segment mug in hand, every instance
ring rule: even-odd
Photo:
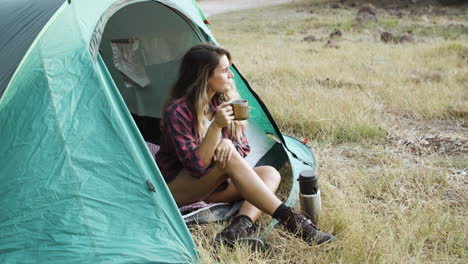
[[[230,102],[232,109],[233,107],[234,117],[235,117],[234,120],[245,120],[249,117],[249,113],[248,100],[242,99],[237,99],[239,100],[234,100]]]

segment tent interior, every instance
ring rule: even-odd
[[[177,12],[162,4],[150,1],[130,4],[120,9],[109,18],[105,27],[100,44],[100,53],[117,87],[142,134],[146,141],[158,144],[160,135],[159,124],[161,116],[162,105],[169,94],[171,86],[176,80],[182,57],[188,49],[195,45],[203,42],[199,33]]]
[[[155,144],[159,144],[162,105],[169,94],[171,86],[176,80],[182,58],[186,51],[193,46],[207,41],[204,34],[182,14],[158,2],[149,1],[133,3],[107,15],[108,19],[103,32],[99,46],[99,52],[110,73],[145,141]],[[251,120],[249,120],[247,134],[251,148],[251,152],[247,159],[251,166],[260,165],[271,165],[278,168],[284,163],[287,157],[282,147],[274,140],[266,136],[265,132]]]

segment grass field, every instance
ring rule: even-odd
[[[320,246],[310,246],[298,239],[291,237],[279,227],[266,236],[268,247],[265,252],[255,253],[242,246],[233,250],[213,246],[212,239],[225,225],[215,223],[191,228],[204,263],[468,263],[467,221],[468,151],[468,10],[466,6],[455,8],[432,6],[378,9],[376,22],[356,23],[357,7],[330,8],[329,1],[306,1],[275,7],[228,13],[211,19],[212,29],[220,44],[231,51],[236,65],[265,103],[283,132],[301,139],[311,137],[309,144],[318,158],[323,210],[320,228],[339,237],[335,242]],[[411,43],[397,44],[380,42],[380,34],[384,30],[399,36],[411,31],[415,40]],[[329,34],[339,27],[344,35],[332,41],[333,47],[325,47]],[[317,40],[309,42],[302,39],[313,34]],[[271,217],[263,216],[259,223],[267,223]]]

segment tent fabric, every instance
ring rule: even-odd
[[[287,199],[285,202],[286,205],[294,207],[297,203],[299,198],[299,185],[298,181],[299,177],[301,171],[306,170],[316,170],[317,166],[317,162],[313,153],[311,149],[300,141],[292,137],[285,135],[283,135],[285,142],[282,146],[286,150],[292,171],[292,185],[291,190]],[[276,226],[278,225],[278,220],[273,220],[265,229],[261,236],[262,237]]]
[[[16,76],[11,82],[0,102],[0,137],[2,141],[0,148],[0,195],[2,203],[0,211],[0,263],[62,263],[65,259],[70,263],[179,263],[196,262],[198,254],[194,243],[160,173],[131,117],[102,60],[93,61],[88,49],[88,40],[83,35],[82,20],[89,21],[87,17],[99,18],[99,14],[93,14],[92,1],[73,1],[71,5],[67,6],[30,50]],[[148,191],[147,182],[155,186],[155,192]]]
[[[9,36],[0,51],[0,58],[6,61],[0,72],[0,94],[0,144],[0,263],[81,263],[198,263],[198,253],[194,242],[154,160],[151,155],[126,103],[126,95],[120,92],[110,66],[104,61],[105,56],[92,52],[92,45],[100,44],[105,34],[105,24],[113,18],[104,19],[104,14],[117,6],[115,12],[132,4],[152,2],[166,6],[166,10],[177,13],[195,31],[203,35],[202,41],[216,42],[209,29],[204,23],[199,8],[193,0],[162,1],[108,0],[55,1],[51,0],[9,0],[1,2],[0,33],[4,36]],[[236,84],[242,97],[248,99],[252,108],[249,125],[257,131],[254,137],[258,152],[250,158],[253,164],[268,164],[268,160],[278,159],[287,154],[291,162],[294,178],[299,174],[297,170],[311,165],[313,154],[295,141],[282,136],[264,105],[234,67]],[[267,132],[280,139],[279,144],[266,137]],[[19,47],[18,54],[13,51],[15,45]]]
[[[188,49],[202,41],[190,26],[167,6],[159,3],[149,2],[142,2],[135,4],[131,4],[113,13],[113,17],[108,19],[99,44],[100,54],[103,58],[130,112],[139,116],[161,118],[161,109],[173,83],[177,79],[178,70],[182,57]],[[128,68],[141,69],[149,82],[144,85],[138,85],[138,78],[133,78],[130,83],[124,75],[122,70],[114,66],[117,61],[114,45],[133,46],[131,51],[138,60]],[[127,43],[114,43],[119,42],[127,40]],[[129,63],[128,57],[123,62]],[[129,40],[134,43],[128,44]],[[170,29],[166,25],[171,25]]]
[[[200,16],[202,13],[197,3],[193,0],[192,1],[188,0],[174,1],[161,0],[159,1],[155,1],[171,9],[182,17],[188,21],[193,22],[190,25],[199,29],[210,39],[216,42],[209,29],[204,22],[204,17]],[[104,12],[96,26],[96,28],[92,35],[90,42],[90,51],[95,59],[105,27],[109,19],[119,10],[123,7],[132,4],[144,1],[145,0],[117,0]]]
[[[66,1],[62,0],[41,0],[40,4],[33,0],[4,0],[0,2],[0,32],[2,32],[2,36],[0,39],[0,97],[1,98],[8,83],[21,60],[36,37],[59,7]]]

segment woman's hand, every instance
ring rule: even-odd
[[[216,111],[213,123],[215,125],[219,128],[222,128],[228,126],[234,118],[232,106],[227,102],[224,102],[217,107],[217,111]]]
[[[224,169],[227,163],[231,158],[233,154],[233,151],[237,151],[236,150],[231,140],[223,138],[217,146],[215,150],[215,152],[213,158],[217,167]]]

